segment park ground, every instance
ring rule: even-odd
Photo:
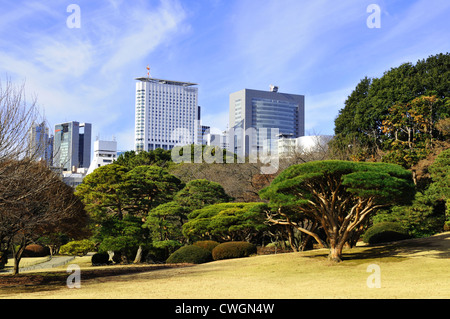
[[[249,298],[270,299],[337,298],[376,299],[380,298],[419,299],[450,299],[450,231],[427,238],[407,240],[379,246],[361,246],[344,251],[344,261],[336,265],[327,259],[328,249],[321,249],[305,252],[255,256],[244,258],[218,261],[197,265],[142,265],[95,267],[90,266],[89,257],[77,257],[71,263],[78,264],[81,269],[81,288],[67,288],[66,281],[69,275],[66,271],[67,266],[34,273],[27,272],[14,279],[9,275],[0,275],[0,298],[13,298],[50,299],[54,298],[79,299],[115,298],[120,299],[198,299],[245,299]],[[375,273],[368,271],[368,266],[374,264],[379,266],[381,288],[370,288],[367,284]]]

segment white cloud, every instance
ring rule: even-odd
[[[144,58],[158,46],[162,44],[162,42],[167,40],[173,32],[177,30],[178,25],[182,22],[185,17],[184,11],[176,2],[163,2],[157,10],[152,12],[144,11],[140,8],[132,8],[127,15],[127,25],[118,39],[115,39],[113,47],[111,47],[111,55],[106,59],[105,63],[100,72],[104,74],[113,70],[119,69],[133,61],[140,60]]]
[[[39,62],[41,70],[50,73],[54,77],[54,81],[69,77],[78,77],[82,76],[91,69],[94,61],[92,44],[87,41],[59,41],[52,38],[51,37],[41,36],[39,43],[34,50],[35,54],[35,62]]]

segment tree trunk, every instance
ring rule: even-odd
[[[19,274],[19,267],[20,261],[22,257],[22,254],[25,248],[26,242],[25,237],[21,242],[17,250],[13,247],[12,251],[13,251],[14,264],[13,275],[15,275]]]
[[[141,245],[139,245],[135,258],[134,263],[140,263],[142,258],[142,254],[143,250]]]
[[[293,236],[294,238],[293,232],[291,227],[287,227],[288,239],[290,246],[294,252],[298,252],[298,248],[297,247],[294,243],[294,239]]]
[[[330,253],[328,259],[335,262],[341,262],[342,260],[342,254],[343,244],[337,244],[334,243],[330,244]]]

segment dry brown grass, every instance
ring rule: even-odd
[[[137,298],[171,298],[175,299],[200,298],[267,298],[271,299],[288,298],[450,298],[450,233],[446,233],[428,238],[403,241],[396,244],[373,247],[359,247],[344,251],[344,262],[332,265],[326,258],[328,251],[323,249],[301,253],[291,253],[218,261],[184,268],[166,269],[109,277],[99,277],[83,281],[83,270],[81,271],[82,285],[80,289],[63,288],[3,296],[13,298]],[[381,288],[368,288],[366,283],[369,274],[366,267],[371,264],[378,264],[381,269]]]

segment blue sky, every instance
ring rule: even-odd
[[[50,126],[65,121],[89,122],[93,124],[93,135],[105,139],[117,138],[119,150],[131,150],[134,146],[134,111],[135,77],[146,76],[146,66],[150,64],[152,77],[198,83],[203,122],[217,130],[224,130],[228,123],[228,95],[243,88],[268,90],[270,84],[278,85],[281,92],[306,95],[306,134],[333,134],[334,120],[348,95],[363,77],[380,77],[384,72],[405,62],[413,62],[438,53],[450,52],[450,0],[346,0],[342,1],[264,0],[160,0],[140,1],[100,0],[40,1],[22,0],[12,1],[0,0],[0,77],[2,81],[9,79],[18,84],[24,83],[28,97],[35,97]],[[369,4],[377,4],[381,9],[381,28],[368,28],[366,22],[370,14],[365,11]],[[69,4],[76,4],[80,7],[81,28],[68,28],[66,22],[72,12],[66,12]]]

